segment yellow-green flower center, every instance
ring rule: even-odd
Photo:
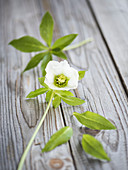
[[[56,75],[54,78],[54,85],[60,88],[63,87],[67,86],[68,82],[69,79],[64,75],[62,74],[60,75]]]

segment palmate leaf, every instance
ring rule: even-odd
[[[39,77],[38,79],[41,85],[44,86],[45,77]]]
[[[61,96],[62,100],[66,103],[73,106],[81,105],[81,104],[85,103],[85,101],[81,99],[75,97],[67,96]]]
[[[42,94],[49,90],[48,88],[42,88],[38,89],[29,93],[26,98],[32,98],[37,97],[37,96]]]
[[[42,72],[42,76],[45,76],[46,74],[46,73],[45,69],[48,63],[48,62],[52,60],[52,57],[50,53],[49,53],[45,56],[44,57],[42,61],[41,68]]]
[[[56,55],[56,56],[61,58],[67,60],[67,56],[61,51],[58,52],[52,51],[52,54]]]
[[[69,92],[71,91],[61,90],[55,90],[55,93],[61,96],[74,96],[73,93]]]
[[[33,37],[29,36],[25,36],[18,39],[15,39],[9,43],[11,45],[17,49],[23,52],[35,52],[39,51],[46,50],[49,48],[45,46],[39,41]]]
[[[72,128],[67,126],[67,127],[62,128],[51,136],[50,140],[48,142],[42,150],[42,152],[47,152],[52,150],[58,146],[67,142],[71,137],[73,133],[73,132]]]
[[[80,80],[84,78],[85,74],[86,71],[78,71],[79,76],[79,80]]]
[[[116,129],[114,125],[102,116],[92,112],[88,111],[86,112],[85,112],[81,114],[80,114],[76,112],[73,113],[73,114],[81,124],[86,126],[87,127],[91,129],[100,130],[107,130]]]
[[[56,40],[52,47],[52,51],[57,51],[55,52],[60,51],[63,49],[63,48],[67,46],[76,38],[77,34],[70,34],[65,36],[64,36]]]
[[[53,19],[49,12],[46,12],[42,19],[40,26],[40,34],[43,39],[44,39],[48,46],[51,46],[52,39],[53,35],[53,31],[54,23]]]
[[[46,94],[46,99],[45,97],[46,102],[49,102],[50,98],[52,94],[53,90],[49,90]]]
[[[84,134],[82,140],[82,146],[85,152],[99,159],[107,160],[110,161],[110,159],[107,155],[103,148],[102,144],[96,139],[94,137],[87,134]]]
[[[57,95],[56,94],[52,103],[54,108],[56,108],[60,105],[61,101],[61,98]]]
[[[47,53],[45,51],[44,53],[40,53],[31,58],[31,59],[27,65],[23,72],[24,72],[33,68],[37,66]]]
[[[42,77],[38,78],[38,79],[41,85],[48,89],[49,89],[48,85],[44,83],[45,77]]]
[[[56,94],[66,103],[70,105],[75,106],[83,104],[85,101],[81,99],[74,97],[71,96],[75,96],[69,91],[64,90],[66,91],[63,90],[56,90],[55,93]]]

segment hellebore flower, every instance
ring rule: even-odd
[[[50,61],[47,65],[46,69],[45,70],[46,72],[45,81],[44,81],[49,87],[50,88],[54,90],[65,90],[76,89],[78,85],[78,81],[79,77],[78,71],[71,67],[70,66],[66,60],[60,62],[56,61]]]

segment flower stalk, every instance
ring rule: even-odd
[[[39,123],[35,131],[28,144],[23,154],[19,163],[18,168],[17,170],[22,170],[23,165],[29,150],[38,132],[47,114],[51,103],[54,96],[54,90],[52,93],[48,104],[44,114]]]

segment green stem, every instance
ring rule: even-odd
[[[83,45],[93,41],[93,39],[91,38],[89,38],[85,40],[78,43],[79,44],[70,45],[69,47],[65,47],[63,50],[63,51],[67,51],[68,50],[77,48]]]
[[[18,168],[17,170],[21,170],[23,166],[25,160],[28,152],[37,134],[46,116],[51,103],[54,95],[54,90],[51,95],[51,97],[48,104],[44,114],[39,123],[35,131],[28,144],[23,154],[19,163]]]

